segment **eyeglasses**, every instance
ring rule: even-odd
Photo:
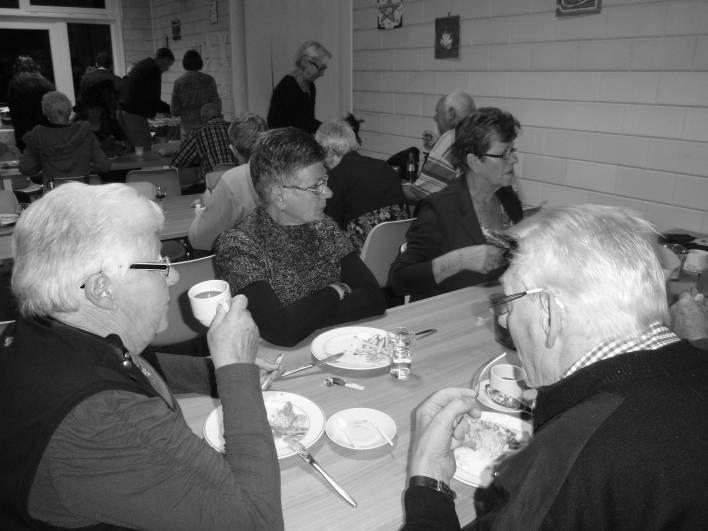
[[[492,305],[500,307],[498,313],[500,315],[507,314],[510,310],[509,303],[530,294],[540,293],[546,290],[543,288],[533,288],[524,291],[504,296],[497,297],[491,300]],[[555,296],[556,302],[561,309],[566,307]]]
[[[308,192],[312,193],[316,195],[320,195],[325,192],[327,185],[329,177],[330,176],[326,175],[313,186],[311,187],[302,187],[291,185],[280,185],[282,188],[299,190]]]
[[[319,64],[313,59],[305,56],[305,60],[316,68],[318,72],[322,72],[326,70],[328,65],[324,64]]]
[[[506,163],[511,159],[512,155],[516,154],[517,149],[511,146],[509,146],[503,153],[499,154],[495,154],[485,153],[484,156],[500,159],[503,159]]]
[[[147,271],[161,271],[164,277],[167,278],[169,275],[171,267],[171,263],[168,257],[160,257],[159,262],[140,262],[131,264],[127,267],[131,269]],[[85,283],[80,286],[81,290],[85,288]]]

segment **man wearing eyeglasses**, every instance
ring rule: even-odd
[[[290,126],[299,128],[311,134],[315,133],[321,122],[315,118],[316,92],[315,80],[323,76],[328,67],[328,61],[332,58],[331,54],[323,45],[316,41],[307,41],[298,48],[295,58],[295,69],[289,74],[284,76],[274,89],[272,95],[267,119],[269,128],[286,127]]]
[[[648,222],[619,208],[594,205],[582,205],[541,212],[510,231],[518,238],[518,248],[502,280],[506,296],[496,302],[504,305],[500,321],[511,334],[529,383],[538,393],[533,411],[534,435],[529,445],[495,463],[490,486],[478,489],[474,499],[477,519],[463,529],[702,529],[708,519],[708,492],[704,487],[708,471],[708,402],[708,359],[704,353],[666,328],[669,320],[664,274],[654,251],[656,234]],[[411,482],[406,494],[406,530],[460,530],[449,485],[456,468],[454,449],[463,439],[458,419],[466,415],[479,416],[475,389],[450,389],[434,394],[417,412],[416,435],[410,467]]]
[[[169,289],[179,278],[167,260],[159,256],[160,242],[158,237],[164,218],[158,206],[123,184],[92,186],[70,182],[29,206],[19,220],[12,235],[16,255],[11,285],[22,315],[14,329],[3,337],[0,352],[0,417],[4,429],[0,430],[0,529],[70,528],[133,529],[282,529],[279,468],[262,396],[256,357],[259,335],[242,296],[233,298],[229,312],[219,309],[207,334],[211,359],[155,354],[148,348],[156,334],[165,329]],[[189,429],[171,391],[211,392],[214,378],[223,407],[227,450],[224,456],[212,450]]]

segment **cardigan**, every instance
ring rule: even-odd
[[[635,351],[597,362],[549,386],[539,388],[534,417],[534,437],[529,445],[499,464],[494,482],[487,488],[478,490],[475,496],[477,519],[464,529],[643,529],[702,529],[708,519],[708,491],[705,487],[708,476],[708,363],[705,353],[682,341],[653,351]],[[406,493],[406,531],[425,529],[459,529],[453,506],[431,489],[415,488]]]
[[[432,260],[450,251],[473,245],[481,245],[487,242],[476,214],[465,177],[461,176],[444,189],[423,199],[418,207],[417,215],[406,235],[406,249],[398,255],[391,268],[389,281],[395,293],[402,295],[411,295],[411,300],[417,300],[470,286],[492,281],[499,277],[506,266],[501,267],[487,273],[464,270],[446,279],[439,284],[434,279],[432,268]],[[520,220],[520,203],[518,197],[510,188],[503,196],[496,195],[493,199],[515,222],[514,217]],[[513,217],[509,212],[516,212]]]
[[[278,345],[293,346],[318,328],[380,314],[385,311],[385,298],[373,275],[353,250],[351,245],[332,219],[326,216],[319,222],[293,226],[282,226],[276,223],[264,209],[258,208],[244,220],[235,228],[222,233],[217,240],[215,265],[217,277],[229,282],[233,294],[242,293],[248,297],[250,311],[264,339]],[[341,300],[335,290],[328,286],[335,282],[345,282],[353,291]]]

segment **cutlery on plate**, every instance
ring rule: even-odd
[[[437,332],[437,329],[433,328],[431,329],[427,329],[422,331],[416,332],[415,331],[415,335],[416,339],[421,339]]]
[[[338,422],[342,434],[347,443],[354,449],[359,449],[358,445],[356,445],[349,435],[347,424],[345,420],[339,417]]]
[[[329,363],[338,359],[345,354],[341,352],[317,361],[288,371],[283,372],[280,377],[282,378],[310,368],[318,366],[324,364]]]
[[[282,360],[284,355],[282,353],[277,356],[275,363],[278,367],[274,370],[267,373],[261,382],[261,391],[265,391],[269,388],[272,383],[274,374],[280,367]]]
[[[319,464],[305,447],[298,441],[287,437],[283,439],[290,448],[301,458],[315,469],[345,501],[354,507],[357,507],[357,503],[346,490],[337,483]]]
[[[354,383],[347,382],[341,378],[335,377],[329,377],[325,379],[325,385],[329,387],[329,386],[338,385],[357,390],[364,390],[365,388],[364,386]]]
[[[368,419],[363,419],[358,421],[369,427],[374,429],[380,436],[391,448],[394,444],[390,437],[374,422]]]
[[[533,410],[520,400],[510,396],[504,392],[494,389],[487,385],[485,391],[487,395],[494,403],[512,409],[517,409],[533,415]]]

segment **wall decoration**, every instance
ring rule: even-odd
[[[435,59],[446,58],[459,58],[460,21],[460,16],[449,16],[435,19]]]
[[[215,24],[218,23],[218,13],[217,0],[210,0],[209,5],[209,20],[211,24]]]
[[[578,15],[600,13],[601,9],[601,0],[556,0],[556,15],[557,17]]]
[[[377,22],[378,29],[387,30],[402,27],[402,8],[403,0],[377,0],[378,7]]]
[[[172,35],[172,39],[175,41],[181,40],[181,22],[179,18],[176,18],[171,21]]]

